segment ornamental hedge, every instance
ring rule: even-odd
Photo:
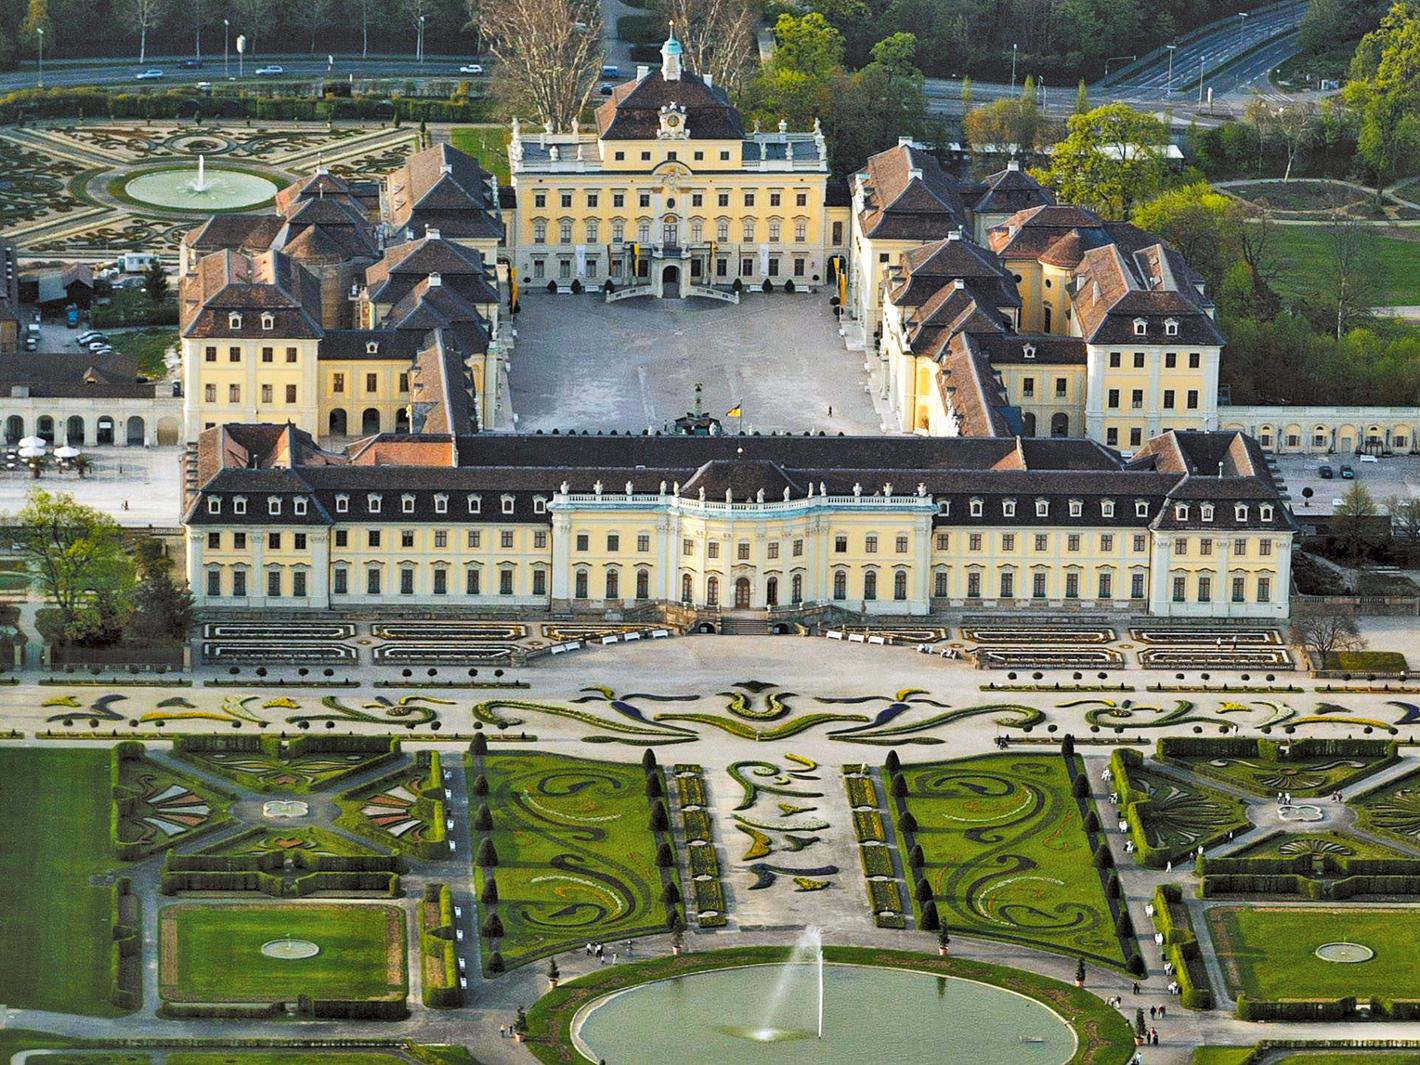
[[[1187,1008],[1198,1010],[1213,1009],[1215,1000],[1199,944],[1180,890],[1177,885],[1160,885],[1153,898],[1155,926],[1164,936],[1163,957],[1174,965],[1176,979],[1181,988],[1180,1003]]]
[[[463,1005],[464,997],[459,981],[456,940],[451,888],[444,883],[430,883],[425,886],[423,898],[418,909],[418,924],[422,958],[422,1002],[428,1008],[456,1008]]]
[[[1203,857],[1195,863],[1200,879],[1199,896],[1206,898],[1224,895],[1257,894],[1296,896],[1318,901],[1340,901],[1359,895],[1420,895],[1420,859],[1394,858],[1368,858],[1328,853],[1290,857]]]

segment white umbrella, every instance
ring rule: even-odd
[[[35,447],[27,446],[20,449],[18,453],[20,457],[28,459],[40,457],[46,454],[46,449],[42,447]]]
[[[19,441],[20,448],[29,448],[44,447],[45,441],[35,436],[28,436]]]
[[[70,445],[65,445],[58,448],[54,451],[54,455],[58,458],[67,460],[78,457],[81,453],[80,449],[74,447]]]

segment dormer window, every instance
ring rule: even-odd
[[[1248,519],[1248,513],[1249,509],[1247,505],[1243,504],[1235,504],[1235,520],[1239,522],[1246,522]]]
[[[505,515],[510,515],[514,513],[515,497],[511,495],[503,495],[501,498],[501,512]]]
[[[950,515],[950,509],[951,505],[950,500],[939,500],[937,506],[938,515],[946,516]]]
[[[381,495],[372,493],[367,496],[367,509],[369,513],[376,514],[381,513]]]
[[[1113,500],[1103,500],[1101,503],[1101,513],[1102,517],[1111,518],[1115,516],[1115,504]]]
[[[233,330],[239,330],[242,326],[242,315],[238,312],[231,312],[229,315],[229,328]]]
[[[1265,504],[1259,507],[1259,516],[1261,521],[1265,522],[1269,522],[1273,520],[1273,506]]]
[[[219,514],[221,511],[221,499],[217,496],[210,496],[208,499],[208,514]]]
[[[1035,510],[1036,516],[1040,518],[1047,517],[1049,513],[1049,502],[1044,499],[1037,499],[1035,505]]]
[[[1147,518],[1149,514],[1149,506],[1146,500],[1136,500],[1135,505],[1135,513],[1137,518]]]
[[[468,497],[468,512],[471,514],[477,514],[481,513],[481,496],[475,494]]]
[[[1013,499],[1007,499],[1002,501],[1002,512],[1004,517],[1014,517],[1016,513],[1016,501]]]
[[[1165,321],[1165,336],[1174,337],[1178,336],[1179,330],[1179,324],[1178,320],[1170,318]]]
[[[1189,516],[1189,508],[1187,504],[1180,503],[1175,505],[1175,518],[1179,521],[1187,521]]]
[[[337,513],[347,513],[349,508],[349,496],[346,494],[340,494],[335,497],[335,509]]]
[[[1201,520],[1205,522],[1212,522],[1214,517],[1214,505],[1206,503],[1201,505],[1200,509],[1201,513]]]
[[[446,514],[448,509],[448,500],[449,498],[447,494],[436,494],[434,498],[434,509],[436,514]]]
[[[1035,345],[1028,343],[1023,346],[1023,357],[1028,360],[1032,360],[1035,358],[1037,349]]]
[[[268,331],[274,329],[274,315],[268,312],[261,314],[261,329]]]
[[[1069,515],[1072,517],[1079,517],[1082,515],[1083,505],[1081,500],[1073,499],[1069,501]]]
[[[276,516],[280,515],[282,511],[282,501],[280,497],[269,497],[268,502],[268,511],[269,515]]]
[[[1135,319],[1133,322],[1134,335],[1140,337],[1147,335],[1147,321],[1143,319]]]
[[[983,504],[981,500],[977,498],[972,498],[969,503],[970,516],[974,517],[978,517],[982,516],[983,510]]]
[[[366,342],[365,348],[366,354],[378,354],[380,345],[378,341],[372,340]]]
[[[533,503],[533,512],[536,514],[545,514],[547,511],[547,501],[546,497],[540,496],[535,496]]]
[[[246,514],[246,498],[242,496],[236,496],[233,501],[233,512],[236,514]]]
[[[293,501],[293,513],[298,516],[304,516],[307,514],[308,504],[306,497],[296,497]]]
[[[401,504],[402,512],[406,514],[413,514],[415,507],[415,498],[413,494],[406,493],[401,496]]]

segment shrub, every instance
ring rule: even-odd
[[[907,782],[901,772],[893,775],[891,779],[890,792],[894,798],[905,798],[909,795]]]
[[[918,879],[915,890],[915,897],[918,902],[925,903],[931,901],[934,896],[933,890],[927,879],[924,877]]]
[[[482,797],[486,797],[490,791],[489,785],[486,776],[481,774],[476,777],[473,787],[473,792],[475,796]]]
[[[498,888],[496,878],[490,876],[486,879],[485,884],[480,896],[480,900],[484,905],[491,906],[496,905],[499,900]]]
[[[1103,870],[1108,869],[1113,867],[1113,860],[1112,855],[1107,844],[1102,842],[1097,847],[1094,853],[1094,864],[1096,868]]]
[[[1119,878],[1117,872],[1111,870],[1108,875],[1106,882],[1106,894],[1108,898],[1115,899],[1121,898],[1122,892]]]
[[[1061,745],[1061,753],[1064,758],[1069,759],[1073,759],[1075,752],[1075,743],[1073,734],[1067,734],[1062,738]]]
[[[1138,953],[1133,953],[1130,957],[1127,964],[1127,968],[1130,973],[1137,976],[1143,976],[1147,975],[1147,968],[1143,959]]]
[[[1087,812],[1084,821],[1084,827],[1087,833],[1094,834],[1098,833],[1100,829],[1100,823],[1097,813],[1092,809]]]
[[[1115,923],[1115,929],[1117,934],[1122,938],[1131,938],[1134,934],[1134,926],[1127,910],[1121,909]]]
[[[652,807],[649,826],[652,831],[659,832],[666,832],[669,828],[669,817],[664,800],[658,799]]]
[[[937,931],[942,927],[937,908],[933,900],[929,899],[924,901],[921,908],[920,927],[927,931]]]
[[[675,864],[674,853],[669,843],[663,842],[658,845],[657,849],[655,862],[658,868],[670,868]],[[695,850],[702,850],[707,849],[702,847]]]
[[[653,749],[647,748],[644,752],[641,761],[642,767],[648,774],[657,767],[657,759]]]
[[[675,882],[669,881],[664,884],[661,895],[662,901],[669,906],[673,906],[681,901],[681,894]]]
[[[500,952],[495,951],[489,956],[488,969],[491,974],[502,974],[505,970],[505,962]]]
[[[648,798],[656,799],[664,796],[664,789],[659,774],[653,771],[646,776],[645,787],[645,793]]]
[[[482,733],[477,733],[472,741],[471,750],[473,755],[478,756],[487,755],[488,751],[488,741],[486,736]]]
[[[1086,798],[1089,794],[1089,785],[1087,777],[1082,773],[1075,775],[1072,785],[1072,794],[1077,798]]]
[[[909,865],[915,869],[921,869],[925,864],[925,854],[920,844],[915,844],[911,849],[909,853]]]
[[[900,768],[900,758],[895,750],[890,750],[886,756],[884,764],[887,771],[891,774],[896,774]]]
[[[496,867],[498,863],[498,856],[492,839],[485,837],[480,844],[477,856],[479,866],[486,869]]]
[[[914,815],[909,811],[905,811],[901,816],[899,820],[899,824],[902,831],[906,833],[915,833],[918,829],[918,824]]]
[[[481,927],[481,934],[490,940],[501,939],[504,935],[504,927],[499,916],[496,912],[491,912]]]

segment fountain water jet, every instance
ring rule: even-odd
[[[197,193],[201,193],[206,191],[205,169],[205,155],[200,153],[199,156],[197,176],[196,180],[193,186],[193,191]]]
[[[823,1035],[824,1011],[824,962],[822,932],[818,927],[810,926],[802,933],[784,964],[778,981],[767,1002],[761,1023],[749,1033],[755,1040],[770,1041],[794,1037],[794,1030],[775,1023],[784,1011],[796,976],[802,973],[804,966],[814,966],[816,983],[816,1036],[821,1039]]]

